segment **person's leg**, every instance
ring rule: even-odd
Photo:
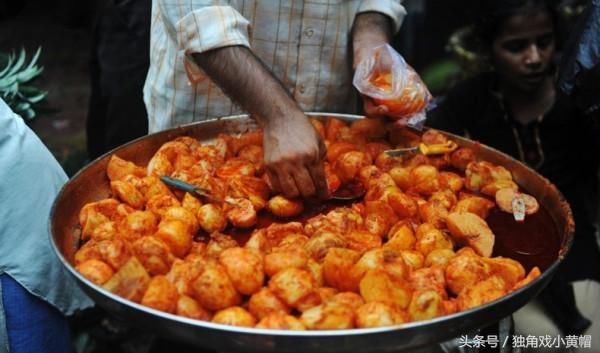
[[[600,352],[600,307],[598,304],[600,301],[600,283],[594,280],[581,280],[573,283],[574,290],[577,304],[581,310],[590,320],[593,324],[581,334],[588,337],[592,339],[588,346],[583,343],[576,352],[589,353]]]
[[[107,100],[105,122],[105,147],[107,151],[130,141],[134,139],[148,134],[148,119],[143,97],[143,88],[148,67],[144,65],[113,72],[105,72],[103,76],[103,80],[110,81],[106,83],[104,90],[107,94]],[[126,82],[122,79],[127,76]]]
[[[585,331],[592,323],[585,317],[579,309],[575,300],[575,295],[573,285],[562,277],[559,271],[545,289],[540,293],[539,298],[545,310],[564,335],[578,335]]]
[[[1,274],[0,278],[2,306],[4,310],[8,340],[8,344],[11,353],[69,353],[73,352],[67,320],[58,310],[29,292],[7,274]]]
[[[92,160],[103,154],[106,150],[105,142],[106,136],[106,117],[107,103],[101,85],[101,68],[98,59],[98,44],[99,28],[94,28],[91,46],[91,57],[89,66],[90,74],[90,96],[88,106],[88,111],[86,121],[86,138],[88,157]]]

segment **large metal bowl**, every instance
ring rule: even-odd
[[[108,197],[110,192],[106,169],[110,155],[115,152],[121,157],[144,166],[160,145],[179,136],[188,135],[206,141],[223,132],[233,133],[244,132],[256,126],[254,121],[243,115],[186,125],[143,137],[120,147],[97,159],[84,168],[64,186],[55,201],[51,214],[51,242],[62,263],[74,277],[88,295],[99,305],[111,313],[146,327],[168,338],[219,351],[236,352],[299,352],[324,353],[400,351],[444,341],[497,321],[513,313],[533,298],[548,282],[571,245],[574,227],[572,216],[569,207],[554,186],[541,176],[512,158],[491,148],[457,136],[452,136],[459,145],[472,147],[479,158],[504,166],[510,170],[518,184],[535,196],[549,213],[561,237],[561,246],[550,266],[544,270],[541,276],[528,285],[498,300],[470,310],[429,320],[382,328],[321,331],[285,331],[235,327],[194,320],[155,310],[127,300],[113,294],[94,284],[79,274],[73,267],[74,254],[79,244],[80,229],[78,223],[78,212],[87,203]],[[333,116],[346,120],[360,119],[360,116],[337,114],[310,114],[314,116]]]

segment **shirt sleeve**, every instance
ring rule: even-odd
[[[180,50],[184,50],[186,54],[193,53],[200,53],[214,49],[229,46],[242,46],[249,47],[249,31],[250,26],[249,21],[242,16],[239,12],[229,6],[206,6],[192,11],[186,14],[174,23],[177,33],[177,41]]]
[[[191,58],[191,53],[202,53],[214,49],[231,46],[240,46],[249,47],[250,22],[231,6],[224,5],[219,1],[189,1],[163,0],[160,3],[160,15],[167,29],[171,30],[176,40],[178,49],[184,53],[184,67],[189,80],[194,85],[207,77]]]
[[[393,21],[394,29],[394,33],[398,32],[402,24],[404,18],[406,14],[406,9],[401,5],[402,0],[362,0],[357,13],[370,12],[376,12],[381,13],[389,17]]]

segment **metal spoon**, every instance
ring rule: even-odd
[[[351,201],[362,198],[365,194],[366,190],[361,182],[355,181],[356,182],[351,182],[343,185],[335,191],[333,193],[330,197],[331,200],[342,201]]]
[[[429,145],[421,142],[418,146],[406,148],[400,148],[388,150],[383,151],[389,156],[394,157],[398,157],[406,154],[413,153],[420,153],[424,155],[435,155],[444,154],[453,151],[459,147],[454,141],[450,141],[440,144],[433,144]]]

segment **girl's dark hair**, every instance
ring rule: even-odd
[[[520,14],[529,12],[536,13],[542,10],[548,12],[551,17],[556,34],[557,22],[557,17],[553,0],[480,0],[474,29],[478,40],[480,49],[485,51],[489,49],[500,30],[503,23],[510,17],[516,14]]]

